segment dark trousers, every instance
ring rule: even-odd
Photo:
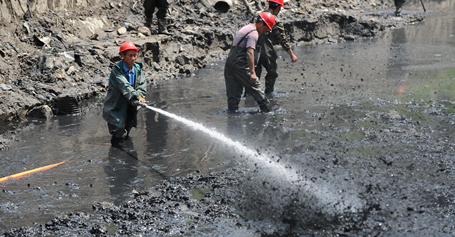
[[[233,111],[238,110],[238,106],[240,102],[241,96],[243,89],[250,91],[251,95],[258,104],[263,112],[270,112],[269,103],[261,89],[260,83],[258,80],[253,86],[250,82],[250,78],[249,71],[246,59],[246,49],[235,46],[231,48],[230,52],[225,64],[225,68],[224,73],[225,79],[226,91],[228,99],[228,110]]]
[[[256,75],[259,79],[261,77],[262,71],[262,67],[266,68],[267,73],[265,77],[265,94],[269,94],[273,92],[275,83],[278,76],[277,69],[277,64],[276,59],[273,59],[273,58],[266,55],[261,54],[258,65],[257,65],[255,69]]]
[[[153,15],[155,11],[155,8],[159,9],[158,10],[156,14],[158,19],[166,19],[166,15],[169,7],[169,4],[167,0],[145,0],[143,6],[145,10],[145,14],[146,18],[153,18]]]
[[[249,80],[250,78],[247,69],[236,68],[230,71],[228,66],[227,68],[228,70],[225,70],[225,78],[226,92],[228,99],[228,109],[232,111],[238,110],[243,88],[247,89],[261,108],[268,106],[268,102],[264,94],[261,89],[259,80],[257,84],[252,85]]]
[[[126,131],[125,128],[120,128],[115,125],[108,123],[108,125],[109,133],[112,134],[112,138],[114,138],[118,139],[122,138]]]
[[[407,0],[396,0],[394,1],[396,8],[395,14],[396,12],[396,14],[400,14],[402,9],[402,7],[406,1]]]
[[[109,133],[112,134],[112,137],[118,139],[122,138],[125,133],[127,133],[127,137],[133,126],[132,120],[133,118],[133,113],[135,112],[136,108],[130,105],[128,105],[125,123],[123,127],[119,127],[113,124],[109,123],[108,124]]]

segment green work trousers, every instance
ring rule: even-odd
[[[108,128],[109,132],[114,138],[118,139],[122,138],[125,133],[127,133],[127,137],[128,136],[133,126],[133,119],[135,115],[133,114],[137,113],[137,108],[136,106],[128,105],[127,111],[126,114],[125,123],[124,127],[118,127],[114,124],[108,123]]]
[[[398,15],[401,13],[402,7],[406,1],[407,0],[396,0],[394,1],[396,8],[395,14]]]
[[[273,92],[274,88],[275,82],[278,76],[277,69],[277,55],[272,43],[266,35],[261,35],[258,40],[257,45],[261,48],[261,52],[259,58],[258,64],[256,66],[255,71],[258,78],[260,78],[262,73],[262,67],[266,68],[267,73],[265,77],[265,94],[269,94]]]
[[[153,18],[153,15],[155,11],[155,8],[159,9],[158,10],[156,14],[158,19],[166,19],[166,15],[169,8],[169,4],[167,0],[145,0],[143,4],[145,16],[150,19]]]

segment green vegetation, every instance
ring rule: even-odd
[[[113,235],[117,229],[119,229],[120,226],[118,225],[106,225],[107,231],[108,231],[108,235]]]
[[[441,103],[445,106],[442,108],[442,112],[446,114],[454,114],[455,112],[455,104],[448,102],[443,102]]]
[[[423,81],[407,85],[405,94],[403,94],[403,99],[410,100],[421,100],[428,101],[432,98],[440,100],[448,100],[452,101],[455,100],[455,93],[453,93],[455,90],[455,81],[453,80],[455,77],[455,68],[444,70],[438,71],[433,75],[429,75],[429,80],[428,78]]]
[[[338,137],[339,138],[334,140],[336,141],[349,141],[360,140],[364,138],[364,134],[362,132],[356,131],[354,132],[352,132],[346,133]]]
[[[389,155],[403,154],[407,154],[409,153],[408,149],[414,149],[404,144],[392,144],[386,147],[382,146],[368,146],[351,148],[348,153],[357,154],[361,154],[364,156],[370,156],[375,157]]]
[[[343,152],[348,156],[352,156],[371,157],[378,157],[388,155],[405,154],[409,153],[408,149],[413,149],[403,144],[391,144],[391,145],[384,147],[386,146],[369,146],[351,147],[347,148],[349,149],[333,148],[332,151],[337,152]]]
[[[195,188],[190,191],[190,193],[192,197],[193,198],[197,200],[200,200],[204,198],[206,193],[210,191],[212,189],[208,188],[204,189],[200,188]]]
[[[290,131],[291,139],[289,139],[289,144],[287,144],[291,147],[294,147],[299,145],[303,143],[307,143],[306,144],[312,141],[313,140],[320,140],[324,137],[323,136],[315,134],[301,130],[295,130],[291,132]]]
[[[383,124],[382,123],[381,119],[373,118],[365,120],[359,122],[354,126],[357,128],[361,127],[366,128],[370,128],[378,130],[385,128],[386,126]],[[380,123],[377,123],[378,122]]]
[[[420,123],[421,124],[417,126],[420,127],[425,126],[432,123],[433,122],[431,122],[433,118],[428,113],[424,113],[417,111],[410,111],[413,109],[401,106],[397,106],[394,108],[400,115],[404,115],[407,118],[412,118],[413,121],[419,121]]]

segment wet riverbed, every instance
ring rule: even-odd
[[[256,190],[247,194],[241,210],[245,217],[258,220],[256,227],[265,233],[307,233],[308,229],[320,230],[338,223],[348,232],[361,231],[365,234],[384,231],[392,235],[407,232],[415,233],[449,235],[453,230],[453,160],[454,102],[455,53],[454,0],[440,5],[428,5],[441,10],[428,11],[426,22],[390,31],[379,37],[335,44],[301,45],[294,50],[300,61],[292,63],[283,51],[279,60],[279,77],[272,97],[273,113],[261,114],[252,98],[245,98],[240,105],[242,114],[233,116],[226,113],[227,105],[224,87],[223,68],[224,62],[213,62],[194,76],[158,82],[150,86],[147,98],[155,106],[219,132],[257,152],[257,156],[248,156],[194,128],[150,110],[142,108],[139,114],[139,124],[121,148],[112,147],[105,122],[101,118],[102,100],[83,107],[83,115],[70,117],[60,116],[48,122],[37,120],[17,135],[19,142],[10,145],[10,150],[0,151],[1,177],[66,160],[62,165],[30,176],[1,183],[0,204],[0,232],[15,227],[45,222],[62,213],[78,211],[91,212],[93,203],[108,201],[118,205],[131,198],[133,190],[146,190],[168,178],[199,172],[206,174],[212,171],[217,172],[240,164],[251,169],[251,176],[242,187]],[[357,224],[354,219],[342,220],[341,213],[354,213],[359,215]],[[390,10],[374,14],[391,14]],[[330,224],[321,223],[332,219]],[[275,227],[265,228],[269,223]]]

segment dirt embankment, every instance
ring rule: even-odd
[[[215,9],[213,3],[206,1],[175,0],[171,4],[170,15],[172,36],[158,35],[154,26],[150,29],[144,27],[144,18],[142,1],[130,0],[119,1],[81,0],[13,0],[0,2],[0,99],[0,122],[5,124],[9,122],[26,121],[28,117],[47,118],[59,114],[78,113],[78,104],[82,100],[105,94],[110,70],[114,63],[121,59],[118,55],[118,47],[124,41],[131,40],[141,48],[138,60],[147,63],[147,77],[149,81],[188,75],[206,65],[208,61],[223,58],[230,47],[233,36],[237,30],[248,22],[251,17],[242,1],[235,2],[229,9]],[[384,0],[312,1],[297,1],[293,0],[286,3],[286,8],[279,14],[293,42],[319,43],[324,42],[335,43],[339,41],[375,36],[388,29],[423,20],[423,15],[417,14],[397,18],[389,14],[376,15],[363,13],[378,8],[391,8],[391,3]],[[259,11],[267,5],[265,1],[257,1],[250,5],[253,11]]]

